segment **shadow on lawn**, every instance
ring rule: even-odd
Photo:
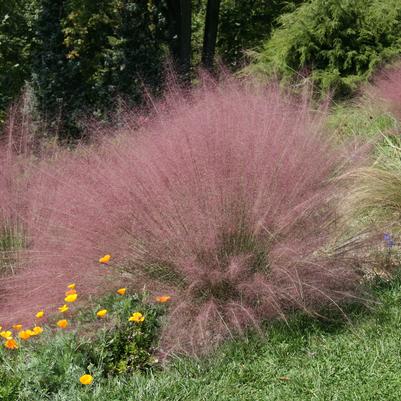
[[[281,332],[288,338],[320,333],[325,334],[337,334],[347,330],[352,330],[357,323],[367,319],[374,319],[378,321],[383,321],[387,318],[391,318],[386,311],[392,305],[398,304],[401,299],[401,267],[398,267],[391,279],[385,279],[379,276],[371,280],[365,287],[364,293],[359,300],[339,307],[333,306],[329,308],[321,310],[320,315],[322,315],[317,317],[308,315],[304,313],[295,313],[290,316],[287,322],[281,321],[277,321],[272,324],[265,325],[267,332],[273,330],[276,332]]]
[[[311,316],[304,313],[296,312],[290,314],[287,321],[282,321],[266,322],[263,327],[264,336],[251,331],[242,338],[232,340],[222,346],[219,353],[222,358],[228,362],[233,358],[233,354],[238,358],[249,361],[259,356],[266,347],[266,338],[269,345],[274,347],[279,344],[286,344],[288,351],[296,352],[307,346],[308,338],[315,336],[333,336],[348,332],[359,335],[356,329],[359,323],[372,320],[377,324],[384,324],[393,318],[389,310],[392,306],[399,305],[401,301],[401,267],[399,267],[391,280],[386,280],[378,276],[366,285],[363,300],[341,306],[341,309],[334,307],[320,311],[321,317]]]

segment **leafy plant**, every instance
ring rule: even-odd
[[[134,295],[125,296],[116,301],[115,296],[111,296],[102,300],[101,306],[108,308],[108,315],[113,315],[113,322],[106,326],[91,339],[89,347],[82,347],[82,351],[86,356],[87,360],[93,365],[102,367],[103,374],[107,376],[117,374],[130,373],[140,370],[146,370],[152,368],[157,361],[155,354],[156,341],[160,333],[160,325],[159,321],[164,311],[164,308],[148,304],[146,301],[146,294],[141,297]],[[140,311],[145,317],[144,321],[140,324],[136,324],[127,320],[133,311]],[[85,325],[90,327],[90,321],[86,321]]]
[[[104,378],[109,379],[116,375],[122,377],[154,368],[157,363],[154,352],[154,347],[157,343],[159,332],[159,320],[165,312],[165,308],[147,302],[146,296],[130,295],[123,296],[113,295],[100,299],[94,304],[68,317],[73,330],[56,332],[49,326],[44,326],[44,333],[37,339],[19,343],[19,349],[9,350],[2,346],[0,348],[0,362],[2,366],[0,373],[0,396],[3,401],[26,400],[34,394],[42,399],[47,399],[72,388],[79,392],[80,383],[79,378],[83,373],[90,372],[98,383]],[[143,323],[128,322],[131,312],[139,310],[143,311],[144,319]],[[100,305],[108,308],[107,318],[102,319],[95,315]],[[50,325],[57,316],[53,315],[50,320]]]

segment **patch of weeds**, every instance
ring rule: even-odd
[[[366,106],[362,107],[356,104],[343,103],[334,107],[328,119],[328,127],[333,130],[336,136],[340,140],[344,140],[357,137],[369,139],[369,138],[373,138],[379,134],[394,131],[397,126],[397,122],[390,114],[378,111],[372,106],[370,107]]]

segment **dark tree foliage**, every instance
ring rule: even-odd
[[[246,60],[243,50],[252,49],[262,44],[265,39],[269,37],[272,30],[276,23],[276,19],[284,12],[292,11],[296,6],[305,0],[222,0],[220,16],[219,32],[217,44],[219,54],[224,62],[233,69],[237,69],[243,66]]]
[[[37,21],[37,44],[35,48],[33,66],[35,87],[39,102],[40,111],[50,127],[55,128],[61,137],[79,137],[81,133],[79,122],[86,116],[91,115],[105,119],[111,112],[117,95],[126,96],[127,100],[136,103],[141,101],[145,86],[148,89],[161,87],[161,72],[164,54],[163,49],[165,25],[162,9],[164,3],[157,1],[138,2],[133,0],[100,0],[96,2],[89,0],[40,0],[41,4]]]
[[[134,102],[140,102],[143,92],[143,86],[155,90],[160,89],[162,78],[162,71],[165,54],[164,44],[167,42],[167,23],[165,18],[166,10],[165,2],[161,0],[156,1],[144,12],[143,6],[132,0],[124,0],[120,3],[121,9],[120,15],[121,21],[117,32],[117,43],[116,47],[119,51],[120,61],[118,67],[118,71],[114,79],[118,92],[125,94]]]
[[[23,0],[6,0],[0,2],[0,125],[5,117],[5,111],[10,103],[20,91],[24,84],[25,80],[29,79],[29,60],[31,37],[31,28],[27,16],[30,11],[27,3]]]
[[[185,82],[190,80],[190,76],[191,62],[192,42],[192,0],[166,0],[167,7],[166,10],[166,14],[168,23],[169,41],[170,52],[177,70]]]
[[[111,115],[117,97],[122,97],[131,104],[141,104],[145,90],[157,92],[162,89],[163,66],[169,50],[179,76],[184,84],[191,84],[191,67],[201,64],[212,72],[216,50],[230,66],[238,66],[242,57],[242,49],[254,46],[269,34],[272,21],[284,7],[284,0],[127,0],[10,0],[0,3],[0,125],[4,116],[7,105],[20,94],[24,82],[32,80],[39,114],[46,123],[48,135],[57,135],[63,139],[79,138],[82,134],[82,121],[91,116],[105,120]]]
[[[64,35],[61,23],[67,14],[66,6],[67,0],[38,0],[38,15],[35,25],[35,41],[32,59],[32,70],[35,92],[38,102],[39,110],[51,129],[63,132],[68,129],[70,136],[78,135],[77,129],[73,123],[84,102],[85,86],[79,66],[71,62],[68,56],[68,50],[64,44]]]

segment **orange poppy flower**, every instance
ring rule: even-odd
[[[67,328],[68,324],[68,321],[65,319],[61,320],[60,319],[57,323],[57,326],[63,329]]]
[[[9,349],[18,349],[18,345],[16,341],[12,338],[11,338],[7,340],[4,344],[5,347]]]
[[[121,288],[117,290],[117,293],[120,295],[125,295],[126,291],[126,288]]]
[[[166,295],[162,296],[158,296],[154,299],[158,302],[161,303],[165,303],[170,301],[171,299],[171,297]]]
[[[99,263],[103,264],[107,264],[110,260],[111,259],[111,255],[109,254],[107,254],[105,255],[99,259]]]
[[[20,331],[18,335],[22,340],[28,340],[31,336],[32,335],[28,332],[30,331]]]

